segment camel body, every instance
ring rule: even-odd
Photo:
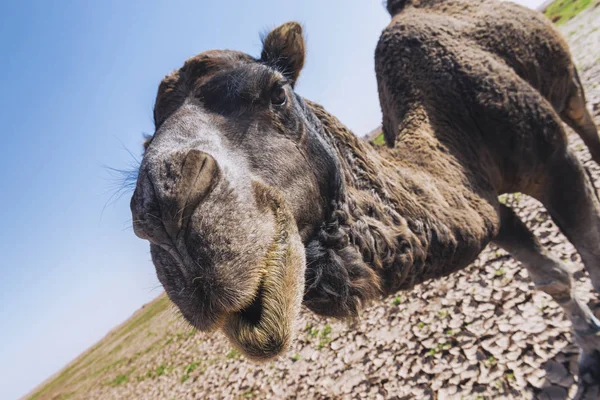
[[[135,234],[149,241],[156,272],[169,297],[192,325],[201,330],[222,329],[233,345],[255,360],[275,358],[289,347],[301,303],[326,317],[354,317],[370,301],[467,267],[490,241],[505,249],[524,265],[536,286],[557,300],[573,324],[574,336],[581,349],[579,398],[597,398],[600,393],[600,323],[572,289],[572,274],[562,261],[548,253],[512,210],[498,201],[499,194],[518,191],[541,200],[558,226],[578,250],[596,291],[600,290],[600,202],[586,171],[568,148],[563,121],[570,125],[584,140],[596,162],[600,162],[600,138],[585,105],[585,96],[564,40],[543,17],[518,5],[490,0],[388,0],[392,21],[382,34],[374,56],[387,147],[377,150],[360,140],[320,106],[300,97],[293,89],[304,63],[305,49],[301,25],[292,22],[279,26],[264,38],[261,58],[230,50],[211,50],[193,57],[161,82],[154,109],[155,134],[147,141],[131,206]]]
[[[377,270],[386,293],[407,289],[416,283],[442,276],[465,267],[499,234],[502,214],[510,212],[497,201],[498,194],[521,192],[540,198],[546,194],[548,166],[559,156],[567,156],[567,138],[561,123],[560,116],[582,136],[593,154],[600,154],[600,141],[595,127],[585,107],[585,97],[566,43],[545,17],[515,4],[494,1],[444,0],[388,1],[388,9],[398,10],[382,34],[375,53],[375,61],[383,119],[383,131],[388,147],[376,152],[344,133],[333,140],[346,170],[353,171],[346,179],[348,187],[362,192],[361,200],[369,203],[370,211],[358,204],[350,212],[360,219],[377,209],[377,202],[398,214],[393,223],[382,211],[370,216],[373,227],[382,222],[386,227],[365,240],[355,240],[360,248],[371,242],[369,265]],[[333,118],[317,106],[315,112],[323,121]],[[339,123],[329,122],[332,132],[347,132]],[[377,195],[366,201],[372,191]],[[359,197],[350,193],[349,198]]]

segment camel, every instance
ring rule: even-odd
[[[294,337],[294,324],[302,304],[317,314],[339,318],[356,317],[370,301],[467,267],[491,241],[507,250],[526,267],[534,283],[562,306],[572,323],[580,353],[580,396],[595,395],[600,383],[600,323],[571,289],[571,273],[560,260],[547,252],[511,209],[497,201],[500,194],[519,191],[539,199],[579,252],[596,290],[600,290],[600,202],[584,169],[567,147],[567,139],[560,117],[582,136],[597,161],[600,144],[595,126],[585,108],[585,97],[565,42],[544,18],[519,6],[487,0],[390,0],[386,5],[393,18],[376,47],[375,61],[387,148],[379,151],[362,141],[322,107],[302,97],[293,90],[306,59],[301,25],[292,21],[275,28],[264,37],[260,58],[232,50],[210,50],[188,59],[180,69],[165,77],[159,85],[154,111],[155,133],[146,143],[131,204],[134,234],[149,241],[156,273],[167,294],[190,324],[202,331],[221,329],[231,343],[250,359],[264,361],[284,353]]]

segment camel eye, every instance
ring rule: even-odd
[[[281,86],[277,85],[276,84],[271,91],[270,99],[272,104],[276,106],[280,106],[285,104],[286,102],[286,94],[285,89]]]

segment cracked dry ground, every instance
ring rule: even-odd
[[[443,279],[423,284],[414,289],[383,300],[365,310],[361,319],[350,324],[316,317],[304,309],[301,316],[299,338],[285,357],[263,365],[252,364],[231,349],[221,334],[209,335],[193,331],[180,319],[164,295],[140,310],[38,391],[38,398],[74,398],[97,399],[154,398],[176,399],[199,398],[322,398],[479,399],[496,398],[519,399],[565,399],[576,391],[577,349],[571,342],[570,325],[557,304],[544,293],[534,291],[527,273],[506,253],[490,245],[470,268]],[[571,46],[587,90],[589,107],[593,108],[596,123],[600,123],[600,7],[592,7],[560,28]],[[560,234],[544,209],[533,199],[517,194],[504,198],[552,251],[576,270],[577,289],[594,304],[591,286],[573,246]],[[591,161],[587,150],[578,137],[571,133],[570,145],[591,173],[600,188],[600,167]]]

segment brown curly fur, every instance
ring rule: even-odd
[[[353,134],[319,105],[309,102],[310,108],[323,125],[324,135],[336,150],[344,170],[345,188],[335,205],[333,213],[319,234],[318,239],[307,244],[307,290],[304,302],[312,311],[331,316],[352,316],[358,313],[362,305],[380,295],[410,288],[420,282],[448,274],[469,264],[498,231],[498,221],[494,207],[490,205],[496,195],[489,194],[489,201],[479,197],[469,189],[457,187],[461,177],[457,174],[454,180],[437,178],[424,173],[420,167],[398,158],[392,160],[383,157]],[[314,256],[317,243],[326,255]],[[446,161],[442,159],[435,162],[442,166]]]

